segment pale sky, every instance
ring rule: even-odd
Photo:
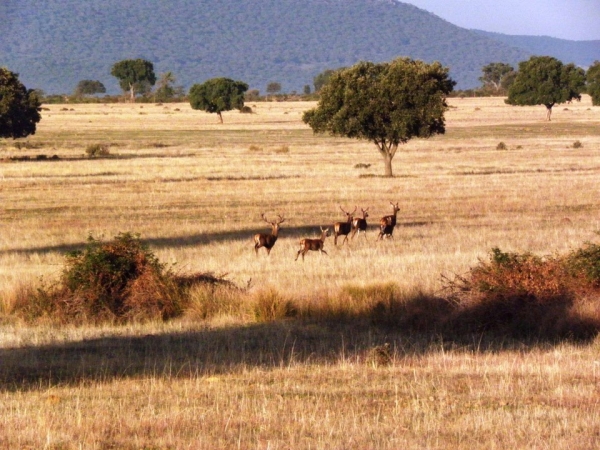
[[[464,28],[477,29],[513,35],[541,35],[572,40],[600,40],[600,0],[398,0],[404,3],[408,3],[433,13],[449,22]]]

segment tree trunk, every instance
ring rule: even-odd
[[[223,121],[223,120],[221,112],[217,112],[219,119],[219,120],[222,125]]]
[[[386,153],[384,156],[385,176],[386,177],[393,177],[392,164],[392,157],[390,154]]]
[[[130,101],[131,103],[135,103],[135,89],[133,84],[130,84]]]
[[[546,104],[547,111],[547,115],[546,117],[548,121],[551,121],[551,118],[552,108],[554,104]]]

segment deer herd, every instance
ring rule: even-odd
[[[368,209],[361,209],[362,217],[354,217],[357,207],[351,212],[347,212],[340,206],[341,211],[346,215],[346,221],[337,222],[333,224],[334,241],[334,245],[337,245],[338,236],[343,236],[342,245],[348,241],[348,234],[352,239],[358,234],[362,232],[366,240]],[[261,216],[263,220],[271,226],[271,234],[260,233],[254,234],[254,247],[256,255],[261,247],[265,248],[268,256],[277,241],[281,223],[285,221],[284,216],[278,215],[278,220],[272,221],[268,221],[263,212]],[[330,229],[320,227],[321,231],[321,237],[317,239],[311,238],[304,238],[299,241],[300,247],[296,255],[295,261],[301,254],[303,261],[307,251],[318,251],[322,254],[328,255],[324,248],[325,239],[330,235]],[[390,215],[386,215],[379,220],[379,232],[377,240],[381,240],[389,237],[393,238],[393,232],[396,225],[397,215],[399,208],[398,203],[389,202],[394,212]]]

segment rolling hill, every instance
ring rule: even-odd
[[[139,0],[132,2],[117,0],[97,0],[85,2],[78,0],[3,0],[0,4],[0,64],[20,74],[20,78],[27,87],[43,89],[47,93],[71,93],[81,79],[97,79],[104,83],[110,93],[119,93],[118,83],[110,74],[112,63],[127,58],[144,58],[153,62],[157,73],[171,71],[186,90],[193,84],[217,76],[225,76],[247,82],[250,87],[264,91],[270,81],[280,82],[284,92],[301,91],[305,85],[311,85],[314,76],[326,69],[352,65],[360,60],[387,61],[399,56],[408,56],[429,62],[437,60],[449,67],[459,89],[478,86],[482,65],[498,61],[514,64],[529,57],[532,52],[490,36],[455,26],[432,14],[410,5],[391,0],[221,0]]]

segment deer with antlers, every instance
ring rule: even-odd
[[[393,237],[393,233],[397,220],[397,214],[399,210],[398,202],[395,204],[391,202],[390,203],[393,209],[393,214],[385,216],[380,219],[380,231],[377,240],[382,239],[385,237]]]
[[[361,209],[363,216],[362,218],[358,217],[355,217],[352,222],[352,233],[351,238],[353,239],[358,231],[359,236],[361,231],[363,232],[366,240],[367,221],[368,213],[368,209]]]
[[[318,239],[313,239],[305,238],[300,240],[300,248],[295,259],[296,262],[301,253],[303,262],[305,254],[309,251],[319,251],[323,254],[328,255],[326,251],[323,249],[325,240],[330,234],[329,232],[329,228],[324,229],[320,226],[321,232],[321,237]]]
[[[342,241],[342,245],[348,240],[348,234],[352,231],[353,215],[357,208],[355,207],[354,211],[350,213],[346,211],[340,206],[341,211],[346,214],[347,220],[346,222],[336,222],[334,225],[334,245],[337,245],[337,237],[343,235],[345,240]]]
[[[284,222],[285,218],[278,214],[279,220],[277,221],[268,221],[262,212],[261,216],[263,220],[267,223],[271,225],[272,230],[271,234],[260,233],[254,234],[254,240],[255,244],[254,247],[256,255],[258,255],[258,249],[262,247],[266,249],[268,255],[270,255],[270,252],[278,238],[278,233],[280,228],[280,224]]]

